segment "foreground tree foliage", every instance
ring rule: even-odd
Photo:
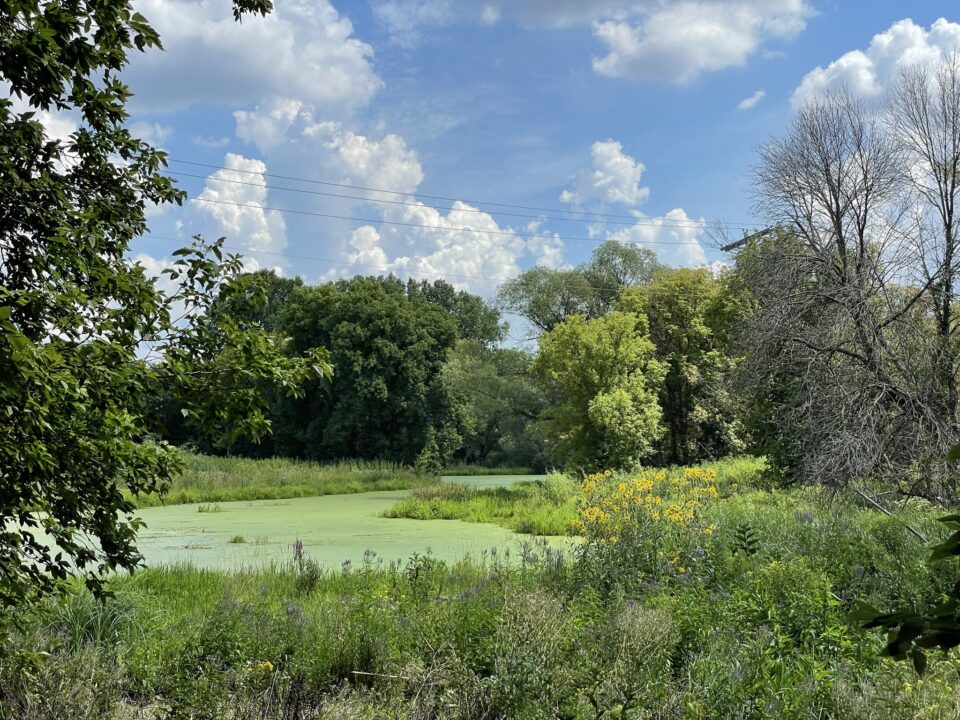
[[[128,90],[119,77],[131,51],[159,48],[159,37],[128,2],[25,2],[6,3],[0,11],[0,77],[10,91],[0,102],[0,323],[0,603],[17,606],[58,588],[69,575],[80,574],[95,591],[109,571],[138,565],[135,536],[138,525],[123,491],[148,492],[160,489],[180,468],[172,447],[147,442],[142,400],[174,384],[184,389],[184,409],[201,427],[230,425],[230,433],[258,436],[269,430],[259,386],[263,377],[293,392],[305,378],[325,375],[329,369],[317,351],[302,359],[287,357],[260,327],[206,320],[210,297],[217,293],[255,305],[257,296],[240,277],[240,260],[222,255],[220,243],[198,243],[184,250],[169,273],[181,289],[167,296],[125,255],[133,238],[146,231],[145,204],[179,202],[183,196],[162,173],[164,156],[126,130]],[[68,111],[81,125],[66,141],[50,137],[42,121]],[[270,10],[265,0],[234,0],[234,15]],[[163,361],[143,360],[144,347]]]

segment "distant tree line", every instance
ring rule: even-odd
[[[179,391],[151,401],[156,432],[177,444],[191,444],[206,452],[332,460],[345,457],[378,458],[435,469],[452,462],[516,466],[585,469],[650,462],[665,464],[692,462],[744,449],[744,430],[724,380],[737,362],[728,354],[733,328],[748,305],[726,276],[716,277],[708,270],[672,269],[660,265],[651,251],[608,241],[599,246],[588,263],[566,270],[535,267],[503,285],[495,305],[442,281],[400,280],[395,277],[360,277],[314,286],[264,270],[247,277],[263,291],[267,302],[251,307],[232,298],[213,302],[209,316],[267,328],[292,357],[319,346],[326,349],[334,376],[307,381],[298,398],[262,387],[269,399],[271,433],[256,443],[223,427],[214,434],[200,431],[183,416]],[[541,336],[535,352],[503,345],[508,330],[500,309],[522,315]]]

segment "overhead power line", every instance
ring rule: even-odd
[[[264,206],[257,204],[247,204],[230,201],[197,197],[193,197],[191,201],[307,216],[318,217],[374,224],[408,227],[431,230],[473,233],[527,239],[578,241],[601,243],[611,240],[629,244],[635,242],[631,240],[618,240],[614,238],[594,238],[583,236],[567,236],[556,234],[528,233],[442,225],[434,225],[349,216],[334,214]],[[642,244],[667,245],[699,245],[699,241],[664,241],[644,240]]]
[[[622,227],[631,227],[636,225],[656,227],[702,227],[706,223],[702,221],[667,218],[633,217],[632,221],[616,221],[587,218],[571,218],[526,214],[502,211],[490,211],[474,208],[457,208],[445,206],[432,208],[438,210],[488,215],[490,214],[534,220],[589,223],[599,225],[612,225]],[[261,188],[269,190],[287,192],[332,198],[347,199],[380,204],[415,207],[428,207],[419,202],[381,199],[272,185],[268,184],[219,177],[215,178],[204,175],[179,171],[169,171],[175,174],[165,176],[175,180],[186,177]],[[723,224],[724,228],[730,229],[751,230],[746,226],[738,226]]]
[[[518,210],[583,216],[599,218],[611,218],[627,220],[633,225],[638,218],[631,214],[621,214],[559,208],[551,208],[445,196],[431,195],[422,193],[353,185],[344,183],[241,169],[218,165],[169,157],[168,162],[217,170],[222,170],[256,176],[359,191],[380,193],[394,195],[411,195],[426,199],[448,202],[461,202],[480,206],[484,205]],[[755,226],[748,223],[720,223],[724,228],[750,230]],[[665,221],[679,224],[684,222],[689,226],[699,226],[699,222],[693,220],[685,221],[674,219],[664,219]]]
[[[424,275],[444,279],[451,278],[459,280],[481,281],[502,284],[511,278],[469,275],[444,272],[428,271],[417,269],[372,264],[272,251],[246,248],[224,244],[223,249],[246,255],[267,255],[286,259],[310,261],[347,266],[392,273],[404,272],[420,276]],[[166,241],[181,245],[187,240],[150,234],[141,236],[142,238]],[[610,291],[621,291],[623,287],[606,287],[590,285],[593,290]],[[564,284],[560,286],[565,289],[577,289],[571,284]],[[652,295],[657,294],[648,288],[647,292]]]

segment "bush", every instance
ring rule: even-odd
[[[664,578],[689,579],[703,554],[702,545],[716,528],[704,520],[704,509],[718,496],[716,472],[711,469],[689,468],[675,472],[645,470],[635,474],[615,475],[608,471],[587,476],[582,483],[578,503],[578,518],[574,525],[583,532],[585,543],[580,547],[581,565],[588,581],[606,591],[619,585],[634,591],[644,584]]]

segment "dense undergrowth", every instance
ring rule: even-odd
[[[572,519],[586,540],[566,556],[535,542],[450,565],[424,555],[387,567],[371,554],[361,566],[325,572],[295,547],[289,563],[269,570],[222,573],[180,567],[152,569],[112,582],[113,597],[101,602],[81,592],[39,613],[18,614],[0,675],[3,716],[37,720],[51,718],[437,718],[597,719],[632,718],[954,718],[960,716],[960,656],[935,654],[923,679],[908,666],[879,658],[883,638],[859,629],[845,617],[858,598],[882,607],[922,607],[956,580],[954,565],[929,563],[929,550],[906,530],[905,522],[936,539],[943,532],[927,509],[907,507],[890,516],[801,491],[773,492],[755,488],[742,464],[588,477],[574,486]],[[536,491],[546,494],[559,476]]]
[[[347,461],[325,464],[279,458],[258,460],[235,457],[227,458],[183,452],[185,471],[175,479],[161,496],[155,493],[137,496],[134,501],[138,507],[200,503],[283,499],[324,495],[407,489],[436,483],[437,479],[394,463],[379,461]]]
[[[470,522],[493,523],[524,533],[536,535],[581,535],[583,528],[578,523],[578,505],[583,502],[578,481],[560,473],[551,473],[545,479],[516,483],[508,487],[476,488],[453,484],[440,484],[415,488],[408,497],[399,501],[383,514],[387,517],[422,519],[452,519]],[[719,479],[718,490],[725,496],[742,489],[764,487],[764,460],[750,457],[738,457],[705,464],[702,469],[712,471]],[[684,468],[656,471],[666,478],[683,476]]]

